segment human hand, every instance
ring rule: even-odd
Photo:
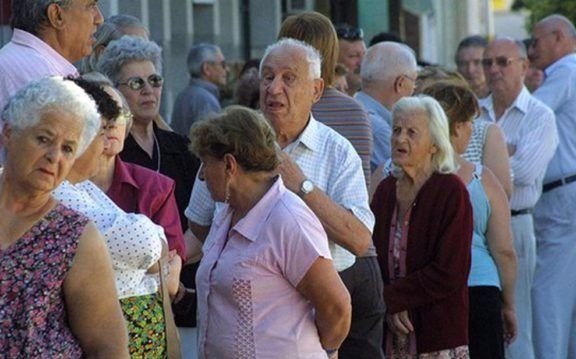
[[[502,309],[503,329],[505,345],[509,345],[516,339],[517,333],[517,321],[514,308],[504,305]]]
[[[168,269],[166,275],[166,283],[169,295],[174,297],[178,292],[180,281],[180,274],[182,266],[182,260],[180,256],[178,256],[175,250],[171,250],[168,254],[167,262],[168,264]]]
[[[300,168],[291,157],[287,154],[283,152],[279,152],[278,156],[281,162],[278,167],[278,171],[282,178],[283,183],[288,189],[297,194],[299,194],[302,183],[306,178],[306,177]]]
[[[390,314],[386,316],[387,323],[390,329],[393,332],[397,334],[402,334],[406,335],[414,331],[414,328],[409,318],[408,311],[404,311],[393,314]]]

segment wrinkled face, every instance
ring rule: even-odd
[[[125,138],[127,134],[127,121],[126,117],[121,115],[116,120],[111,122],[107,124],[106,129],[106,136],[108,143],[108,147],[104,150],[104,155],[111,157],[114,157],[122,151],[124,144]],[[120,108],[122,107],[122,100],[118,94],[113,88],[106,86],[104,89],[115,101]]]
[[[5,128],[3,135],[3,141],[5,145],[7,156],[5,164],[5,174],[10,176],[28,190],[44,192],[52,191],[66,178],[74,162],[84,126],[83,120],[69,113],[61,111],[49,111],[43,114],[38,124],[22,131]]]
[[[360,68],[362,60],[366,52],[366,47],[363,40],[348,41],[350,40],[339,39],[339,58],[338,62],[342,63],[347,67],[349,71],[356,74],[360,74]]]
[[[152,86],[149,79],[151,75],[158,74],[152,62],[148,61],[136,61],[128,63],[122,67],[120,74],[118,88],[126,99],[134,117],[134,121],[139,121],[148,123],[158,116],[162,89],[162,84],[158,87]],[[141,89],[137,90],[131,88],[125,83],[134,78],[138,78],[143,80],[144,85]]]
[[[214,61],[206,62],[204,68],[205,72],[206,80],[220,87],[224,87],[227,83],[228,68],[224,56],[219,50]]]
[[[424,111],[414,110],[415,111],[400,112],[395,114],[393,118],[393,128],[391,140],[392,156],[392,162],[396,165],[402,168],[414,167],[423,167],[431,163],[432,159],[432,155],[436,152],[436,148],[433,142],[429,128],[427,115]]]
[[[98,173],[100,160],[104,153],[108,147],[108,142],[106,134],[106,125],[104,120],[102,120],[101,129],[94,139],[86,149],[84,153],[75,160],[73,167],[74,172],[82,177],[82,180],[88,179],[94,176]]]
[[[554,49],[557,37],[555,32],[547,26],[543,24],[538,24],[533,28],[532,35],[532,40],[528,50],[529,57],[533,66],[539,69],[544,70],[554,62]]]
[[[260,82],[260,108],[265,116],[277,132],[284,128],[304,128],[308,120],[313,103],[317,101],[321,94],[323,88],[321,79],[314,79],[311,73],[309,64],[303,51],[297,48],[285,46],[270,53],[263,61]]]
[[[226,199],[226,165],[224,159],[220,160],[211,156],[202,156],[201,158],[202,164],[199,170],[199,174],[198,175],[199,179],[205,181],[213,200],[219,202],[224,202]]]
[[[484,48],[475,46],[463,48],[458,52],[456,62],[458,72],[469,82],[472,87],[477,87],[482,86],[485,82],[485,78],[481,62],[484,50]]]
[[[522,89],[524,79],[527,69],[526,59],[520,58],[520,53],[517,47],[513,41],[504,39],[495,40],[489,44],[484,53],[483,58],[483,66],[488,85],[491,91],[499,94],[501,93],[514,95]]]
[[[75,62],[80,60],[92,52],[92,47],[95,41],[94,34],[99,26],[104,21],[96,0],[72,0],[69,8],[60,8],[63,22],[65,27],[62,32],[63,38],[63,56],[71,62]]]

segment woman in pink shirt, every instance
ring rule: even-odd
[[[191,131],[191,149],[202,161],[199,178],[205,181],[214,200],[225,203],[217,213],[203,248],[204,254],[196,277],[198,298],[199,330],[199,354],[201,358],[255,357],[260,358],[333,358],[349,330],[351,314],[350,298],[332,263],[326,234],[318,219],[300,198],[286,188],[276,170],[279,163],[274,132],[262,116],[252,110],[238,106],[231,106],[218,117],[194,124]]]

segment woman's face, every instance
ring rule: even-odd
[[[108,147],[108,142],[106,134],[106,125],[104,120],[102,120],[101,129],[82,155],[75,160],[73,167],[74,172],[83,180],[91,178],[98,173],[100,160],[104,153]]]
[[[84,125],[80,118],[66,112],[56,110],[44,113],[37,124],[22,131],[12,130],[8,128],[4,129],[3,138],[7,156],[5,166],[5,174],[13,178],[28,189],[36,191],[51,191],[59,185],[67,176],[74,163]]]
[[[120,74],[118,88],[126,99],[133,115],[135,121],[143,121],[147,123],[151,121],[158,116],[159,112],[162,88],[162,84],[156,82],[150,81],[155,75],[159,75],[151,61],[136,61],[128,63],[122,67]],[[137,80],[143,83],[142,89],[132,89],[127,83],[131,80]],[[151,84],[160,85],[155,87]]]
[[[108,142],[108,147],[104,151],[104,155],[111,157],[113,157],[120,153],[123,149],[125,138],[127,134],[127,120],[125,116],[120,116],[114,121],[109,123],[106,127],[106,135]],[[107,86],[103,88],[116,102],[119,107],[122,108],[122,100],[116,91],[116,90],[111,87]]]
[[[411,110],[413,111],[399,112],[394,115],[393,122],[393,128],[391,140],[392,154],[392,160],[394,164],[404,169],[410,167],[415,168],[424,167],[430,164],[432,159],[432,155],[436,152],[436,148],[434,144],[429,130],[427,114],[423,111],[419,110]]]
[[[226,200],[226,164],[224,159],[220,160],[211,156],[203,156],[201,158],[202,164],[199,170],[199,179],[205,181],[214,201],[223,202]]]
[[[455,152],[459,154],[463,154],[466,150],[473,131],[473,118],[468,121],[462,122],[457,122],[454,127],[454,132],[451,136],[451,142]]]

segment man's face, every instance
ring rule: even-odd
[[[461,48],[457,55],[456,62],[458,72],[467,80],[472,87],[482,86],[485,82],[485,78],[481,63],[484,50],[483,47],[472,46],[472,47]]]
[[[220,87],[224,87],[227,83],[228,68],[226,64],[225,58],[219,50],[214,60],[206,62],[204,70],[205,74],[205,79],[210,82]]]
[[[532,65],[537,68],[544,70],[554,62],[554,49],[557,37],[555,32],[550,27],[543,24],[538,24],[533,28],[531,43],[528,50],[528,54]]]
[[[71,62],[75,62],[90,54],[93,50],[92,47],[95,41],[94,34],[99,26],[104,21],[96,0],[72,0],[70,4],[67,8],[60,8],[64,26],[62,31],[63,35],[63,56]]]
[[[320,98],[323,88],[323,81],[319,78],[315,80],[310,72],[310,66],[302,49],[290,46],[284,46],[272,51],[263,61],[260,82],[260,106],[264,115],[278,133],[285,129],[298,131],[303,129],[307,123],[312,105]]]
[[[343,63],[348,69],[351,73],[359,74],[360,70],[361,63],[366,51],[366,47],[363,40],[355,40],[353,41],[341,39],[339,41],[339,62]]]
[[[526,59],[520,57],[520,53],[518,47],[512,40],[506,39],[497,39],[490,43],[484,53],[482,63],[489,88],[495,95],[504,94],[516,95],[522,89],[524,77],[527,70],[527,64]]]

